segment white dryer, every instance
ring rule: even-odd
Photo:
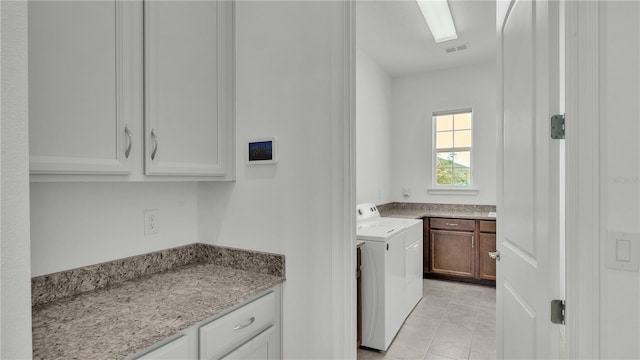
[[[381,350],[387,350],[406,318],[422,297],[422,221],[414,219],[381,218],[375,204],[359,204],[357,208],[357,239],[365,241],[361,247],[362,255],[362,345],[368,347]]]

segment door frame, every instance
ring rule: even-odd
[[[600,185],[601,179],[599,150],[599,77],[598,66],[599,44],[598,1],[561,1],[564,9],[565,36],[564,40],[565,52],[566,160],[566,309],[566,358],[600,358]],[[355,340],[355,317],[353,281],[349,275],[354,265],[352,241],[355,237],[355,220],[350,215],[355,205],[355,45],[355,14],[353,0],[344,0],[334,19],[338,25],[332,33],[339,37],[341,50],[334,59],[340,58],[343,72],[336,75],[335,88],[340,89],[341,100],[335,107],[332,130],[334,141],[342,146],[343,161],[338,161],[344,181],[334,177],[333,209],[339,210],[333,217],[332,261],[334,265],[332,276],[332,288],[334,293],[332,354],[337,358],[355,358],[356,352],[351,340]]]
[[[566,293],[566,358],[600,358],[600,218],[600,186],[602,174],[600,170],[599,107],[599,1],[564,1],[565,10],[566,116]]]
[[[331,357],[335,359],[355,359],[357,354],[356,345],[356,217],[355,181],[356,177],[355,150],[355,35],[355,0],[331,1],[331,60],[332,64],[331,77],[331,160],[332,164],[331,177],[331,292],[332,305],[331,324]]]

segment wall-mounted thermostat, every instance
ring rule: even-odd
[[[608,234],[607,245],[607,267],[613,269],[638,272],[640,263],[640,234],[634,233],[611,232]]]
[[[250,140],[248,141],[247,152],[247,164],[273,164],[277,163],[277,143],[275,137],[271,137],[269,138],[265,138]]]

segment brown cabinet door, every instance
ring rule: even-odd
[[[431,230],[430,235],[430,271],[437,274],[464,277],[474,277],[474,270],[475,266],[474,259],[475,255],[474,242],[474,233],[460,232],[437,230]]]
[[[487,252],[492,252],[496,251],[496,235],[492,234],[480,233],[479,238],[478,244],[479,250],[479,279],[492,280],[496,280],[496,260],[490,258]]]

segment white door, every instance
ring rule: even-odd
[[[559,235],[558,217],[560,204],[558,200],[559,174],[557,163],[557,140],[550,139],[549,118],[559,110],[559,11],[557,2],[522,0],[499,2],[497,15],[499,78],[501,86],[499,96],[499,164],[497,245],[501,258],[497,265],[497,358],[512,359],[546,359],[558,354],[557,326],[550,323],[550,302],[557,291]]]

